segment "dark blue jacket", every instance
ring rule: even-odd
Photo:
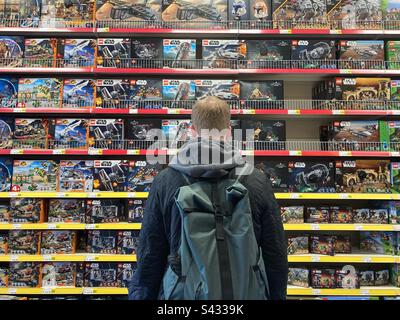
[[[139,245],[137,270],[129,287],[129,298],[133,300],[156,300],[162,292],[162,279],[167,266],[167,255],[178,252],[181,231],[179,212],[174,202],[174,195],[178,188],[187,184],[181,173],[170,167],[163,170],[155,179],[146,204]],[[286,293],[288,269],[287,254],[287,247],[279,208],[273,194],[271,185],[265,174],[255,169],[251,175],[242,178],[241,182],[249,191],[253,217],[253,221],[256,238],[262,249],[270,290],[270,299],[285,299]]]

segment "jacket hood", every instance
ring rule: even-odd
[[[221,141],[212,140],[197,138],[189,141],[180,149],[177,155],[173,157],[169,164],[170,167],[189,176],[196,178],[217,178],[227,175],[233,168],[244,165],[245,161],[241,155],[239,150],[233,147],[230,143]]]

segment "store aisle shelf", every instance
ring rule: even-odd
[[[400,295],[400,288],[388,286],[386,287],[362,287],[359,289],[318,289],[289,286],[287,290],[287,295],[296,295],[300,296],[304,295],[309,296],[395,296]]]
[[[381,255],[359,254],[339,254],[332,256],[313,254],[305,254],[303,255],[289,255],[287,260],[291,263],[364,263],[368,264],[373,263],[388,263],[392,264],[396,263],[400,263],[400,256]]]
[[[386,224],[329,224],[331,223],[323,224],[314,224],[304,223],[302,224],[284,224],[284,229],[287,231],[400,231],[400,225]]]
[[[0,294],[23,295],[124,295],[128,294],[127,288],[122,288],[102,287],[92,288],[84,287],[86,288],[66,287],[45,287],[43,288],[0,288]]]
[[[103,223],[95,224],[73,223],[53,223],[48,223],[0,223],[0,230],[141,230],[141,223],[126,223],[122,222],[118,223]]]
[[[26,255],[0,255],[0,262],[59,262],[136,262],[137,260],[136,255],[109,254],[98,254],[80,253],[75,254],[60,254]]]

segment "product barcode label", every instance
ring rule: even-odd
[[[370,295],[370,290],[366,289],[361,289],[360,291],[361,295]]]
[[[100,257],[92,255],[88,255],[85,257],[85,261],[88,262],[97,261],[99,258]]]
[[[52,255],[43,255],[42,257],[43,261],[51,261],[55,260],[55,257]]]
[[[311,226],[311,230],[320,230],[320,225],[316,224],[312,224]]]
[[[312,294],[315,295],[320,295],[321,292],[320,289],[312,289]]]
[[[12,224],[12,229],[15,230],[20,230],[22,228],[22,224]]]
[[[140,150],[138,149],[134,149],[136,150],[127,150],[127,155],[140,155]]]
[[[15,155],[19,154],[23,154],[23,149],[11,149],[10,152],[10,154],[15,154]]]
[[[292,30],[290,29],[281,29],[280,32],[280,34],[292,34]]]
[[[300,115],[300,110],[288,110],[288,114],[291,115]]]
[[[18,261],[19,260],[19,256],[17,255],[11,255],[10,257],[10,261],[13,262]]]
[[[372,258],[370,257],[363,257],[363,262],[368,263],[372,262]]]
[[[54,151],[53,149],[53,154],[56,155],[65,154],[66,152],[66,150],[64,149],[55,149]]]
[[[94,294],[95,292],[94,288],[83,288],[83,294],[86,295]]]
[[[89,155],[102,155],[103,151],[102,149],[96,149],[90,148],[88,151]]]
[[[312,256],[311,258],[311,262],[320,262],[320,260],[321,260],[319,256]]]
[[[355,227],[354,227],[356,231],[360,231],[364,229],[365,228],[361,225],[355,225]]]
[[[332,110],[332,114],[335,115],[344,115],[345,113],[345,111],[343,110]]]
[[[17,289],[15,288],[9,288],[8,290],[8,294],[16,294],[17,293]]]
[[[180,110],[178,109],[168,109],[167,112],[169,114],[180,114]]]
[[[87,230],[92,230],[98,228],[99,226],[95,224],[87,224],[86,227]]]
[[[53,294],[55,293],[55,289],[51,288],[47,288],[46,287],[42,288],[42,294]]]
[[[292,156],[300,156],[302,155],[302,151],[298,150],[291,150],[293,151],[289,151],[289,155]]]
[[[58,225],[53,223],[49,223],[48,225],[47,223],[47,229],[54,230],[52,229],[57,229],[58,227]]]
[[[299,199],[300,197],[301,196],[297,193],[292,193],[291,195],[290,193],[290,198],[293,199]]]
[[[339,151],[339,156],[342,157],[351,157],[352,155],[352,153],[348,151]]]

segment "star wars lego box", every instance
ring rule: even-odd
[[[285,224],[300,224],[304,223],[304,207],[302,206],[286,206],[280,208],[281,215],[282,221]]]
[[[118,231],[117,234],[117,253],[120,254],[136,254],[139,241],[139,230],[132,230],[128,231],[124,230],[126,231]]]
[[[288,237],[288,255],[308,254],[309,252],[309,240],[308,236],[296,236],[294,237]]]
[[[118,287],[119,283],[117,275],[117,263],[113,262],[114,263],[99,263],[85,263],[84,282],[84,287]]]
[[[163,106],[162,98],[163,100],[163,94],[162,81],[159,79],[131,79],[130,84],[129,107],[133,109],[141,108],[142,109],[161,109]]]
[[[380,29],[382,20],[381,1],[379,0],[327,0],[327,12],[329,21],[333,29]]]
[[[353,223],[358,224],[363,224],[370,223],[370,216],[371,216],[369,208],[357,208],[353,210]]]
[[[10,207],[9,211],[10,215],[10,223],[40,223],[44,222],[44,202],[42,199],[26,198],[11,198],[10,201]]]
[[[359,274],[355,267],[350,265],[347,265],[343,267],[342,268],[335,271],[335,276],[336,288],[351,289],[359,289],[360,285]]]
[[[331,216],[330,221],[331,223],[340,224],[348,224],[353,223],[353,212],[351,207],[338,207],[334,206],[336,207],[331,207]]]
[[[351,238],[350,236],[340,235],[336,236],[335,237],[334,246],[334,250],[335,254],[351,254],[352,251]]]
[[[0,108],[13,108],[17,106],[18,90],[18,79],[13,77],[3,76],[1,77],[0,78],[0,93],[1,91],[0,100]]]
[[[154,141],[158,137],[154,135],[158,132],[151,130],[161,130],[161,119],[154,119],[132,118],[127,118],[125,124],[126,134],[125,136],[129,143],[134,147],[135,141]]]
[[[227,68],[232,69],[245,60],[247,56],[247,48],[245,40],[228,40],[206,39],[202,39],[202,51],[203,67],[204,69],[223,68]]]
[[[388,224],[389,222],[389,210],[385,208],[381,208],[381,209],[376,208],[374,209],[370,209],[370,223],[375,224]]]
[[[311,285],[309,283],[310,279],[309,270],[304,268],[289,268],[288,279],[288,285],[307,288]]]
[[[163,100],[168,100],[167,104],[169,108],[184,107],[188,103],[185,101],[194,101],[196,98],[196,85],[194,80],[170,79],[163,79],[162,82],[162,92]]]
[[[136,39],[132,39],[131,44],[132,66],[138,68],[163,68],[163,40],[158,38],[138,38]]]
[[[336,48],[334,40],[292,40],[292,56],[291,56],[293,68],[306,69],[337,69],[336,60]]]
[[[94,162],[93,191],[107,191],[122,192],[126,191],[128,183],[128,178],[130,167],[130,162],[125,160],[95,160]]]
[[[127,181],[127,191],[132,192],[149,192],[155,177],[161,170],[161,166],[157,165],[153,165],[147,162],[148,161],[139,160],[137,161],[130,161],[129,170]]]
[[[97,41],[97,67],[102,68],[102,67],[109,68],[129,68],[131,55],[130,49],[131,41],[129,38],[99,38]]]
[[[39,280],[40,274],[40,264],[33,262],[10,262],[8,287],[38,287],[40,284]]]
[[[391,101],[395,102],[393,105],[393,109],[399,109],[400,104],[399,106],[398,102],[400,101],[400,80],[392,80],[390,83],[390,88],[391,92],[390,97],[391,95]]]
[[[41,268],[41,287],[75,287],[76,267],[76,263],[66,262],[44,262]]]
[[[211,26],[228,20],[227,7],[227,0],[188,0],[184,1],[162,0],[162,20],[164,23],[174,25],[178,22],[184,22],[185,25],[189,26],[204,27],[206,28]]]
[[[311,269],[311,284],[312,288],[319,289],[330,289],[335,288],[335,269]]]
[[[6,192],[10,191],[13,171],[13,166],[12,161],[10,158],[6,158],[0,157],[0,192]]]
[[[336,237],[332,236],[318,235],[320,236],[310,236],[309,240],[310,242],[310,253],[313,254],[327,255],[332,256],[335,254],[334,249],[335,238]]]
[[[100,27],[113,27],[115,24],[115,27],[131,26],[140,28],[144,27],[157,25],[161,22],[161,8],[162,0],[149,0],[145,1],[141,0],[119,1],[114,1],[112,2],[104,0],[97,0],[96,21],[99,23]],[[145,26],[139,22],[146,22]]]
[[[47,148],[48,121],[46,119],[24,118],[15,118],[14,133],[13,148],[24,149],[43,149]]]
[[[335,162],[335,179],[336,191],[338,192],[353,193],[351,192],[360,193],[386,193],[390,192],[391,185],[390,164],[390,160],[347,160],[343,161],[341,160]]]
[[[59,67],[96,67],[97,43],[96,39],[61,39],[57,42],[59,43],[57,53],[58,58],[62,59],[61,65]]]
[[[88,120],[84,119],[68,118],[59,118],[55,119],[49,119],[48,138],[49,139],[48,144],[49,148],[54,149],[87,149],[88,133]]]
[[[196,90],[195,88],[196,94],[196,98],[200,99],[204,98],[208,96],[214,96],[224,100],[230,101],[235,100],[239,100],[240,94],[240,84],[238,80],[195,80]]]
[[[0,136],[1,140],[0,145],[0,149],[11,149],[13,145],[14,122],[14,119],[11,117],[0,117]]]
[[[41,232],[40,250],[41,254],[71,254],[75,253],[76,249],[76,245],[77,237],[76,231],[60,230],[55,231],[53,230],[46,230]]]
[[[196,39],[163,39],[163,59],[168,61],[164,61],[164,67],[177,68],[187,68],[192,69],[196,68]]]
[[[296,162],[288,162],[289,182],[289,192],[301,192],[328,193],[335,192],[335,176],[334,163],[329,161],[300,161]]]
[[[340,40],[339,43],[339,51],[340,69],[385,69],[385,53],[384,46],[385,48],[384,40]]]
[[[85,204],[84,200],[76,199],[50,199],[48,206],[48,223],[85,223]]]
[[[280,68],[290,68],[291,52],[292,49],[290,40],[246,40],[247,50],[247,60],[251,60],[252,64],[256,64],[255,68],[259,69],[264,68],[271,68],[271,66],[276,66]],[[273,61],[279,61],[279,63],[274,64]]]
[[[127,108],[129,107],[130,89],[130,80],[126,79],[96,79],[96,108],[109,108],[116,109]]]
[[[8,283],[9,271],[8,267],[0,267],[0,288],[8,287]]]
[[[94,24],[96,1],[92,0],[69,1],[61,0],[42,0],[42,5],[41,26],[45,28],[52,27],[69,27],[73,28],[80,27],[84,27],[88,28],[93,27]]]
[[[25,48],[24,55],[24,65],[27,67],[41,68],[42,67],[56,67],[57,49],[57,39],[53,38],[26,38],[24,44]]]
[[[23,65],[24,45],[24,38],[19,36],[14,37],[6,36],[0,36],[0,67],[20,67]]]
[[[191,120],[187,119],[163,119],[161,122],[161,130],[163,134],[163,140],[168,141],[170,147],[178,147],[185,142],[192,138],[192,133],[191,129],[192,125]]]
[[[306,223],[329,223],[330,221],[331,210],[330,207],[323,206],[321,207],[307,207],[306,210],[306,217],[305,219]]]
[[[93,188],[93,161],[87,160],[61,160],[59,168],[59,186],[58,190],[62,192],[91,192]]]
[[[376,254],[391,255],[395,255],[395,249],[394,236],[392,232],[370,232],[364,231],[366,232],[360,232],[360,248],[361,252],[365,253]]]
[[[124,135],[124,123],[123,119],[89,119],[89,141],[88,145],[93,148],[108,149],[124,149],[123,143]]]
[[[283,81],[279,80],[264,80],[262,81],[240,81],[240,98],[242,107],[249,108],[256,108],[264,107],[270,109],[272,108],[281,109],[283,108],[284,92],[284,85]]]
[[[375,270],[375,285],[378,286],[385,286],[389,285],[390,275],[389,270],[385,268],[386,269]]]
[[[62,83],[60,79],[52,78],[20,78],[18,82],[18,108],[56,108],[60,107],[60,98]]]
[[[271,185],[274,191],[287,192],[288,190],[288,167],[286,161],[279,161],[269,160],[267,161],[256,161],[255,166],[258,169],[267,176],[271,183]]]
[[[11,191],[15,192],[26,191],[56,191],[58,182],[57,183],[59,166],[58,162],[51,160],[14,160],[12,185]]]
[[[0,233],[0,255],[4,255],[8,254],[8,233],[7,231],[3,231],[1,232]]]
[[[124,287],[129,287],[130,284],[133,278],[134,273],[136,269],[136,263],[118,263],[117,270],[117,276],[119,284],[119,286]]]
[[[62,107],[67,108],[77,108],[82,107],[89,108],[95,107],[95,95],[96,91],[95,86],[95,80],[87,79],[63,79],[62,98]]]
[[[146,200],[144,199],[129,199],[128,202],[128,222],[137,223],[142,223],[146,204]]]
[[[126,221],[125,208],[125,204],[123,200],[119,199],[108,199],[110,200],[102,199],[95,199],[91,200],[86,200],[86,223],[111,223],[122,222]]]
[[[36,230],[9,230],[8,249],[8,254],[39,254],[39,246],[40,232]]]
[[[117,231],[113,230],[89,230],[87,234],[87,241],[86,252],[91,253],[98,253],[117,254]]]
[[[0,223],[9,223],[10,221],[10,207],[8,203],[8,201],[4,201],[0,202]]]
[[[315,29],[327,27],[326,9],[327,11],[326,1],[322,0],[310,0],[306,1],[302,0],[272,0],[272,19],[274,28],[283,29]]]
[[[360,285],[363,286],[374,286],[375,284],[375,272],[372,270],[360,270]]]
[[[246,148],[249,150],[253,149],[256,150],[285,150],[286,132],[286,122],[282,120],[242,120],[243,135],[246,141]]]

